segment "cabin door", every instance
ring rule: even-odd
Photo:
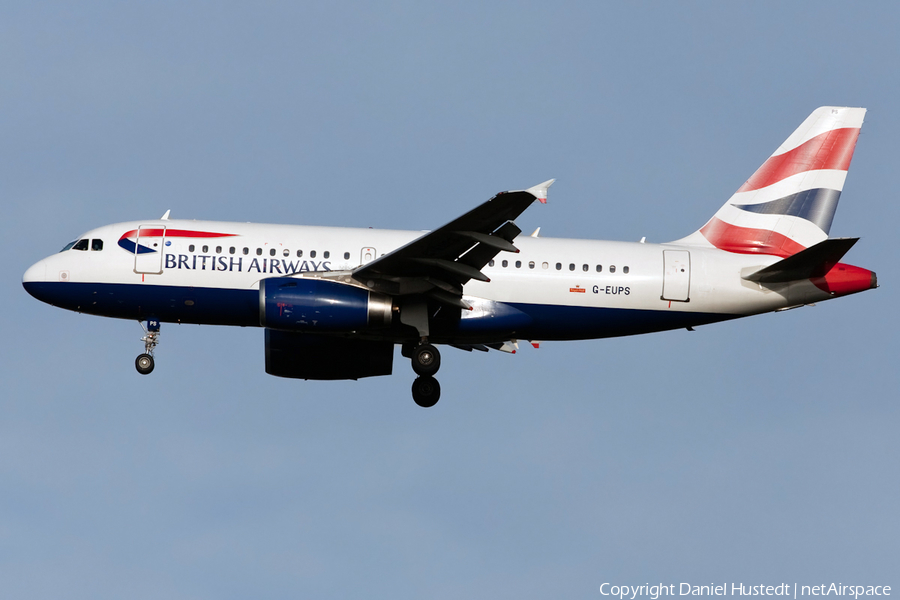
[[[676,250],[664,250],[664,274],[662,296],[662,300],[689,302],[690,280],[690,255],[688,251]]]
[[[144,274],[162,274],[163,261],[166,227],[154,225],[143,225],[138,228],[135,243],[135,263],[134,272]]]

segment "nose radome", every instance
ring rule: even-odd
[[[46,281],[46,260],[43,260],[36,263],[26,270],[23,276],[23,284],[33,282],[41,282]]]

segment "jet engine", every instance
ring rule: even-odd
[[[392,322],[392,300],[390,296],[370,291],[366,289],[328,280],[307,278],[269,278],[261,281],[259,294],[260,304],[260,324],[267,328],[290,331],[336,333],[387,328]]]

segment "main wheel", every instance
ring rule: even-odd
[[[434,377],[428,376],[421,376],[416,378],[412,385],[412,393],[415,403],[419,406],[425,408],[433,407],[438,401],[440,397],[440,384]]]
[[[432,376],[437,373],[440,367],[440,355],[437,349],[431,344],[423,344],[414,349],[411,360],[413,369],[416,374],[422,376]]]
[[[135,361],[135,366],[138,372],[143,375],[149,374],[153,371],[155,364],[153,357],[149,354],[144,353],[138,356]]]

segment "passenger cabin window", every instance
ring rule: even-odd
[[[624,266],[623,269],[623,273],[627,274],[629,271],[630,270],[628,266]]]
[[[549,266],[548,262],[543,262],[542,264],[542,268],[546,270],[547,268],[548,270]]]
[[[193,253],[195,250],[195,245],[191,244],[188,249],[189,249],[189,252]]]
[[[208,246],[206,245],[205,244],[202,248],[202,252],[205,253],[209,252],[208,251]]]
[[[569,268],[570,271],[574,271],[575,269],[575,265],[574,263],[570,263]]]
[[[276,250],[275,248],[271,248],[269,253],[271,257],[272,256],[275,256],[276,252]]]
[[[587,264],[583,264],[583,271],[586,272],[589,270],[589,265]]]
[[[508,262],[507,260],[503,260],[501,263],[501,265],[504,269],[505,268],[508,266]]]
[[[529,266],[530,269],[534,269],[535,267],[535,263],[534,261],[530,261],[528,266]]]
[[[283,256],[286,257],[288,257],[290,254],[289,250],[287,249],[286,248],[283,252]]]
[[[517,260],[515,264],[516,268],[521,268],[522,264],[522,262]]]
[[[102,239],[92,239],[91,242],[91,250],[94,251],[102,251],[103,247],[103,243]]]
[[[88,251],[88,239],[80,239],[71,247],[75,250],[84,251]]]
[[[609,268],[610,273],[615,273],[616,269],[617,268],[613,265],[612,264]]]
[[[344,254],[344,258],[345,260],[349,260],[350,256],[350,254],[349,252],[345,252]]]
[[[257,248],[256,253],[258,256],[262,255],[263,251],[262,248]]]
[[[310,258],[315,258],[316,256],[316,252],[317,251],[313,250],[311,251],[310,252]]]
[[[236,251],[235,247],[230,247],[229,250],[229,254],[235,254],[235,250]]]
[[[244,247],[242,251],[244,255],[248,255],[249,253],[249,248],[245,247]]]
[[[330,253],[329,251],[325,251],[323,254],[323,257],[326,259],[330,258]]]
[[[493,259],[492,258],[489,262],[489,266],[492,267],[495,265],[495,260]]]
[[[602,272],[602,265],[598,265],[600,264],[596,265],[596,272]]]
[[[303,255],[303,251],[298,249],[296,254],[298,258],[302,257]]]
[[[562,268],[562,264],[560,263],[556,263],[556,270],[561,270]]]
[[[222,252],[222,248],[221,246],[217,246],[216,249],[216,253],[219,254]]]

